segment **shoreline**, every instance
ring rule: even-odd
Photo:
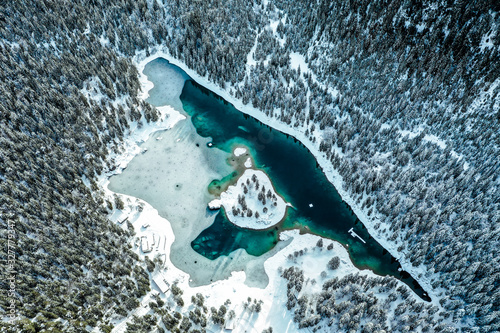
[[[284,133],[292,136],[302,143],[313,155],[329,181],[335,188],[344,202],[348,204],[361,222],[365,226],[372,237],[381,245],[394,257],[398,260],[404,270],[412,275],[432,299],[432,304],[439,304],[440,295],[441,290],[435,290],[431,285],[429,279],[425,275],[427,271],[421,266],[414,267],[409,260],[406,260],[403,254],[397,251],[398,244],[387,240],[380,228],[378,230],[374,227],[380,220],[376,213],[369,217],[367,214],[368,209],[363,210],[355,201],[343,187],[344,182],[339,173],[335,170],[325,154],[319,151],[319,144],[322,139],[322,135],[316,130],[313,135],[316,139],[314,143],[305,135],[305,127],[292,128],[276,119],[268,116],[258,109],[248,104],[246,105],[240,100],[230,95],[228,91],[219,87],[215,83],[208,81],[207,76],[202,77],[193,70],[189,68],[181,61],[171,56],[168,50],[165,52],[163,48],[157,48],[152,51],[150,56],[146,57],[144,52],[137,53],[134,59],[139,65],[138,69],[142,70],[146,63],[159,57],[166,59],[172,64],[180,68],[193,80],[204,87],[210,90],[231,104],[239,111],[253,117],[264,124]]]
[[[128,202],[124,211],[115,209],[108,219],[117,222],[122,221],[124,216],[133,214],[130,219],[138,236],[144,233],[143,223],[148,222],[148,231],[161,228],[160,245],[165,251],[164,266],[169,269],[162,269],[162,274],[171,281],[178,281],[187,299],[197,293],[201,293],[206,296],[207,305],[220,306],[227,298],[231,300],[233,305],[227,310],[232,309],[243,318],[253,315],[241,306],[249,296],[263,300],[262,311],[250,324],[247,319],[241,320],[236,328],[242,330],[253,328],[264,329],[272,325],[277,331],[285,331],[292,327],[299,328],[293,320],[293,313],[286,310],[286,280],[282,278],[278,268],[289,267],[298,263],[296,258],[292,263],[289,258],[298,251],[305,250],[305,254],[298,258],[300,266],[311,279],[319,278],[319,268],[333,256],[339,256],[342,263],[342,269],[330,274],[328,278],[344,276],[357,273],[373,277],[380,277],[370,270],[360,270],[353,265],[345,248],[339,243],[329,239],[310,234],[303,234],[298,230],[289,230],[280,232],[280,242],[282,246],[276,247],[263,262],[263,268],[269,279],[267,286],[263,288],[246,285],[246,273],[242,271],[233,271],[228,277],[206,285],[191,287],[189,282],[190,276],[172,264],[169,254],[175,237],[169,221],[158,214],[158,210],[143,200],[134,197],[118,194]],[[111,176],[122,172],[133,157],[141,153],[140,143],[146,140],[155,132],[171,128],[184,117],[171,107],[159,107],[169,114],[169,122],[147,123],[140,128],[132,127],[125,137],[123,146],[125,151],[118,154],[112,153],[107,158],[116,160],[119,167],[114,170],[103,173],[99,178],[99,184],[109,198],[116,194],[106,187]],[[140,70],[141,89],[151,89],[152,85],[141,71],[148,62],[158,57],[163,57],[170,61],[170,57],[166,54],[157,53],[134,63]],[[333,250],[318,249],[315,245],[319,239],[333,244]],[[142,211],[132,211],[130,203],[135,200],[135,204],[144,206]],[[128,317],[113,321],[118,325],[130,320],[132,314]],[[140,247],[132,249],[143,258],[148,254],[142,253]],[[149,90],[141,92],[140,96],[147,98]],[[168,302],[170,296],[162,294],[161,298]],[[307,287],[316,290],[321,284]],[[403,282],[397,279],[397,285],[405,286]],[[151,282],[151,290],[157,290],[156,286]],[[242,249],[232,253],[236,256]],[[179,119],[173,117],[177,112]],[[151,279],[157,273],[153,272]],[[186,309],[179,310],[185,313]],[[433,303],[438,301],[434,298]]]

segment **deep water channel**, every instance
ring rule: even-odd
[[[189,242],[192,249],[208,259],[213,260],[221,256],[231,256],[235,250],[244,249],[249,255],[260,256],[275,248],[278,243],[280,230],[296,229],[318,235],[340,242],[347,249],[354,264],[361,269],[369,269],[380,275],[390,275],[402,280],[422,298],[429,300],[425,292],[407,272],[402,271],[400,265],[369,233],[350,208],[341,198],[318,165],[312,153],[293,137],[280,132],[237,110],[228,102],[190,79],[186,79],[180,95],[183,110],[194,127],[207,155],[212,151],[220,151],[228,153],[224,157],[219,153],[213,155],[223,160],[230,158],[233,148],[242,145],[247,147],[255,163],[254,167],[267,173],[274,185],[277,192],[294,206],[287,210],[286,218],[278,225],[270,229],[258,231],[239,228],[228,221],[222,208],[217,214],[206,211],[205,215],[215,221],[202,230],[191,233],[185,240]],[[207,203],[212,197],[210,193],[234,181],[234,175],[221,162],[211,158],[216,175],[205,189],[204,197]],[[175,67],[176,71],[182,71],[161,58],[151,61],[156,66]],[[147,75],[156,86],[162,83],[154,80],[162,80],[161,76]],[[139,194],[118,186],[115,189],[123,193],[134,195]],[[351,229],[364,240],[364,242],[348,233]],[[154,96],[150,91],[150,103],[155,104]],[[143,197],[146,195],[138,195],[156,207],[154,203]],[[197,223],[197,221],[187,221],[187,223]]]

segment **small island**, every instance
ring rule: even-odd
[[[218,206],[224,206],[227,217],[232,223],[240,227],[251,229],[267,229],[279,223],[285,216],[287,204],[283,198],[276,193],[270,179],[263,171],[251,169],[247,169],[238,180],[236,184],[228,187],[227,190],[221,193],[220,199],[216,199],[211,202],[212,209]]]

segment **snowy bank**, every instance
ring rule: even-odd
[[[219,199],[215,199],[211,201],[208,204],[209,209],[214,210],[220,209],[221,205],[222,205],[222,201]]]
[[[324,153],[320,151],[319,146],[323,138],[323,134],[318,131],[312,132],[316,140],[313,142],[305,132],[310,129],[306,126],[292,127],[277,119],[266,115],[265,113],[249,104],[244,104],[241,100],[236,98],[229,93],[230,87],[223,89],[208,79],[208,75],[202,77],[183,62],[171,56],[167,49],[163,50],[158,50],[148,57],[148,61],[161,57],[167,60],[172,64],[177,66],[183,70],[193,79],[199,84],[212,91],[230,103],[238,110],[255,118],[264,124],[298,139],[314,156],[328,179],[335,187],[337,191],[345,202],[351,207],[353,211],[369,232],[391,255],[398,259],[403,269],[411,274],[428,293],[433,300],[433,304],[439,305],[438,300],[440,291],[433,292],[429,277],[424,267],[414,267],[409,260],[406,260],[405,256],[397,250],[399,244],[393,241],[389,241],[382,228],[374,228],[381,221],[376,215],[368,216],[368,208],[362,208],[362,201],[358,204],[355,200],[345,189],[343,180],[338,171],[334,169],[333,165]],[[335,96],[337,92],[328,90]],[[302,72],[307,71],[306,67],[301,69]]]

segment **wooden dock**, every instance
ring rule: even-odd
[[[358,234],[353,231],[353,228],[352,228],[348,231],[352,237],[360,239],[365,245],[366,243],[366,241],[361,238]]]

